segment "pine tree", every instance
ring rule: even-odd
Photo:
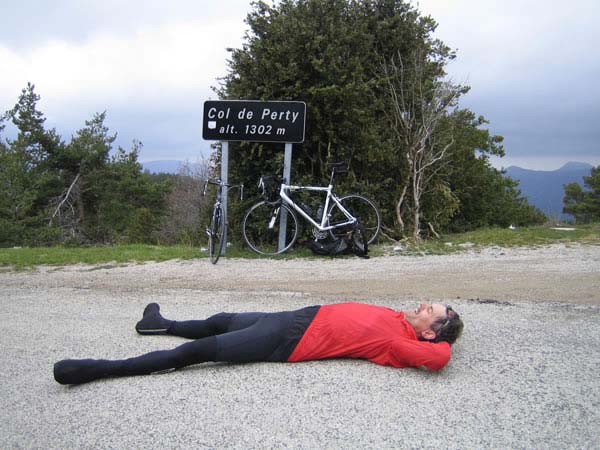
[[[584,185],[584,189],[577,183],[570,183],[565,186],[565,194],[563,202],[564,204],[563,213],[570,214],[574,216],[577,223],[586,223],[600,221],[600,166],[592,168],[589,176],[583,177]]]

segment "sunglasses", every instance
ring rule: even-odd
[[[451,318],[451,313],[454,313],[453,309],[448,305],[445,305],[446,311],[446,318],[437,332],[438,335],[445,327],[447,327],[450,322]],[[452,314],[452,318],[454,315],[455,314]]]

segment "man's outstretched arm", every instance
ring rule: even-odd
[[[407,339],[399,338],[394,340],[389,352],[389,358],[386,364],[396,367],[424,367],[430,370],[435,371],[440,370],[447,365],[451,357],[451,346],[447,342],[433,343],[422,341],[418,341]]]

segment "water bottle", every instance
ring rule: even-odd
[[[317,212],[317,220],[320,222],[322,218],[323,214],[323,206],[321,205],[319,205]]]
[[[299,206],[300,206],[302,210],[310,216],[312,216],[313,212],[312,208],[304,203],[300,202],[299,201]]]

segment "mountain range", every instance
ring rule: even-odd
[[[515,166],[511,166],[506,169],[505,175],[519,182],[519,188],[523,196],[527,198],[530,203],[544,212],[548,217],[563,220],[573,219],[570,215],[562,214],[564,191],[564,185],[569,183],[576,182],[583,186],[583,176],[589,176],[593,166],[587,163],[575,162],[568,162],[559,169],[551,171],[530,170]],[[161,160],[142,163],[143,169],[153,173],[177,173],[186,162],[178,160]]]
[[[583,187],[583,177],[591,174],[592,165],[586,163],[576,162],[569,162],[560,168],[552,171],[544,171],[525,169],[515,166],[511,166],[506,169],[505,175],[519,182],[518,188],[521,190],[522,195],[528,199],[529,203],[535,206],[541,210],[550,218],[564,220],[569,220],[573,217],[562,213],[564,192],[564,185],[569,183],[576,182]]]
[[[184,165],[189,164],[190,166],[194,166],[194,163],[186,163],[185,161],[177,160],[155,160],[157,161],[152,161],[141,163],[143,170],[152,173],[162,173],[177,174],[181,169]]]

